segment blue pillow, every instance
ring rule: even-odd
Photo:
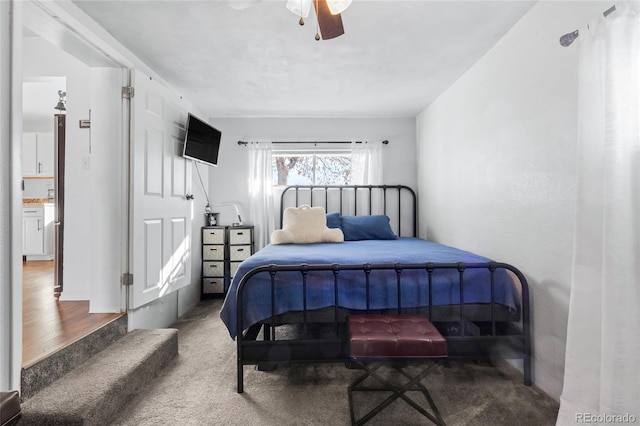
[[[327,226],[329,228],[341,228],[341,223],[340,214],[337,212],[333,213],[330,213],[326,214]]]
[[[369,215],[367,216],[341,216],[341,223],[345,241],[366,240],[388,240],[397,238],[390,226],[390,220],[388,216],[384,215]]]

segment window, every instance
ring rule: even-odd
[[[273,185],[349,185],[351,181],[351,149],[339,150],[334,149],[328,150],[289,150],[273,151],[272,158]]]

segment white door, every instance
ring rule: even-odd
[[[137,70],[133,70],[131,77],[134,94],[131,100],[131,216],[131,264],[129,269],[133,274],[133,284],[130,296],[130,308],[137,308],[190,283],[191,213],[191,201],[185,196],[191,193],[191,163],[182,157],[182,150],[187,114],[179,97],[170,90]]]

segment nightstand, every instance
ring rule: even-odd
[[[201,299],[217,297],[224,297],[241,262],[253,254],[254,240],[254,226],[204,226],[202,230],[202,276]]]

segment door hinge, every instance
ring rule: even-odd
[[[122,97],[126,99],[130,99],[134,97],[135,91],[133,86],[124,86],[126,87],[122,87]]]
[[[129,273],[123,273],[122,276],[122,285],[125,286],[129,286],[133,285],[133,274]]]

